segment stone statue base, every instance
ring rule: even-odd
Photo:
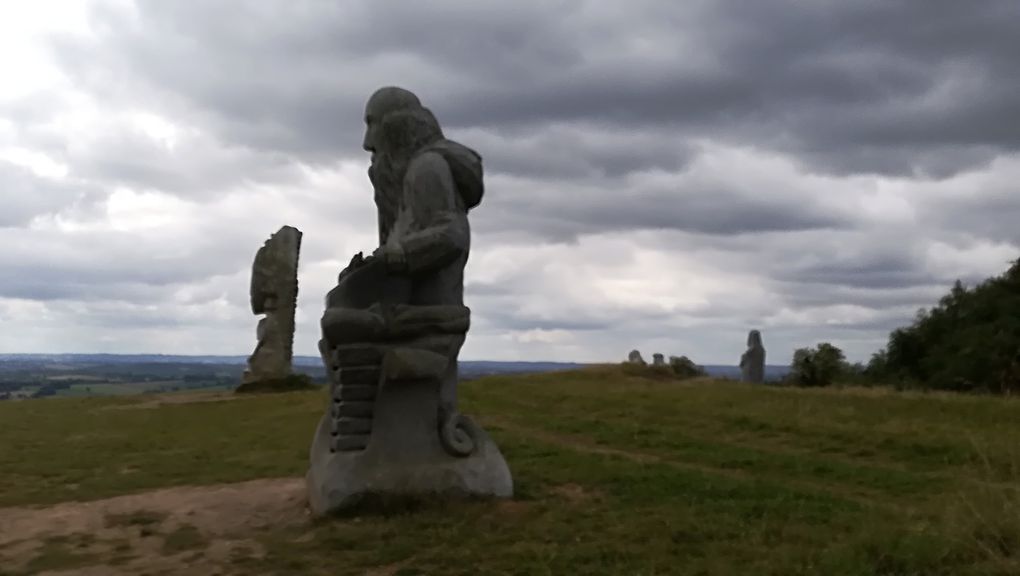
[[[419,380],[382,380],[372,419],[372,433],[364,449],[356,451],[331,450],[335,440],[331,415],[327,413],[321,419],[311,447],[309,470],[306,477],[307,493],[312,513],[319,515],[355,506],[365,496],[473,498],[482,497],[512,497],[513,489],[510,471],[498,447],[481,428],[468,421],[475,446],[470,455],[461,457],[450,455],[440,441],[439,383],[433,379]]]

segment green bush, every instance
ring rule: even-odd
[[[850,375],[853,371],[851,367],[846,361],[843,351],[831,343],[819,343],[816,348],[803,348],[795,351],[791,365],[791,371],[787,377],[788,383],[798,386],[809,387],[816,387],[829,386],[837,381]]]
[[[1020,259],[1003,275],[989,279],[970,289],[958,281],[936,306],[928,310],[919,310],[912,325],[892,331],[886,348],[873,355],[866,371],[870,378],[897,383],[902,386],[917,386],[933,389],[967,392],[976,391],[1008,394],[1020,392]]]
[[[669,365],[674,374],[681,379],[686,379],[706,376],[706,373],[702,367],[697,365],[686,356],[676,357],[672,355],[669,359]]]
[[[623,373],[630,376],[635,376],[652,379],[667,380],[681,380],[705,376],[707,375],[703,368],[695,364],[685,356],[671,357],[668,365],[658,365],[638,364],[627,362],[621,364]]]

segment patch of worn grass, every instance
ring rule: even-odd
[[[105,518],[106,527],[128,526],[149,527],[151,528],[159,525],[166,519],[167,514],[160,512],[148,510],[139,510],[122,514],[108,514]]]
[[[68,537],[56,537],[48,539],[38,548],[34,557],[26,564],[24,574],[35,574],[39,572],[69,570],[102,564],[104,560],[96,554],[91,552],[84,552],[80,549],[87,548],[93,541],[90,535],[85,534]]]
[[[461,402],[494,435],[514,474],[515,499],[507,502],[452,502],[390,507],[381,514],[358,511],[296,527],[275,527],[242,537],[258,541],[266,556],[237,555],[229,561],[245,573],[300,574],[314,573],[359,574],[383,568],[390,574],[558,574],[963,575],[1020,573],[1020,446],[1020,403],[1012,399],[854,390],[798,390],[705,380],[682,381],[631,376],[615,366],[571,372],[485,378],[462,385]],[[323,391],[244,396],[239,400],[136,408],[143,399],[59,399],[0,406],[0,504],[38,504],[71,499],[88,499],[165,486],[239,481],[262,477],[303,475],[311,434],[327,402]],[[201,533],[179,536],[191,549],[202,547]]]
[[[243,395],[234,400],[146,407],[152,396],[104,398],[74,398],[0,403],[0,506],[52,503],[71,500],[89,500],[169,486],[235,482],[266,477],[298,476],[305,472],[308,445],[319,415],[325,408],[325,391],[301,393],[264,395]]]
[[[236,393],[242,394],[265,393],[278,393],[311,390],[320,388],[315,383],[311,377],[305,374],[291,374],[282,378],[241,383],[235,390]]]
[[[165,555],[171,555],[183,552],[205,548],[209,541],[204,537],[196,527],[188,524],[183,524],[165,536],[161,552]]]

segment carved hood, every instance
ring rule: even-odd
[[[479,204],[484,193],[482,159],[478,153],[467,147],[452,140],[442,139],[428,146],[426,150],[438,152],[447,162],[451,170],[457,188],[465,204],[465,208],[470,210]]]

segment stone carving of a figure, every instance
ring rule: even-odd
[[[465,146],[445,138],[438,122],[430,110],[424,108],[413,93],[396,87],[379,89],[368,101],[365,117],[366,129],[363,147],[373,155],[369,175],[375,189],[375,200],[378,208],[380,246],[373,255],[384,260],[389,271],[410,278],[408,304],[415,306],[463,305],[463,276],[470,249],[470,228],[467,216],[469,210],[479,204],[483,195],[481,156]],[[445,379],[440,391],[440,403],[444,413],[452,413],[456,404],[456,377]]]
[[[763,346],[761,334],[758,330],[751,330],[748,335],[747,342],[747,349],[741,357],[740,364],[742,377],[742,381],[747,382],[760,383],[764,382],[764,372],[766,351]]]
[[[364,149],[372,154],[369,172],[378,213],[378,248],[367,258],[358,253],[339,275],[337,286],[327,294],[320,347],[330,382],[330,404],[313,439],[307,485],[311,508],[317,513],[342,508],[368,492],[406,495],[449,494],[507,497],[512,495],[512,477],[499,449],[481,427],[457,410],[458,356],[469,329],[470,311],[463,303],[464,270],[471,249],[468,211],[480,204],[483,194],[482,161],[478,153],[445,137],[436,118],[413,93],[395,86],[378,89],[366,104]]]
[[[645,361],[638,350],[632,350],[628,356],[628,363],[633,364],[642,365],[646,365]]]

